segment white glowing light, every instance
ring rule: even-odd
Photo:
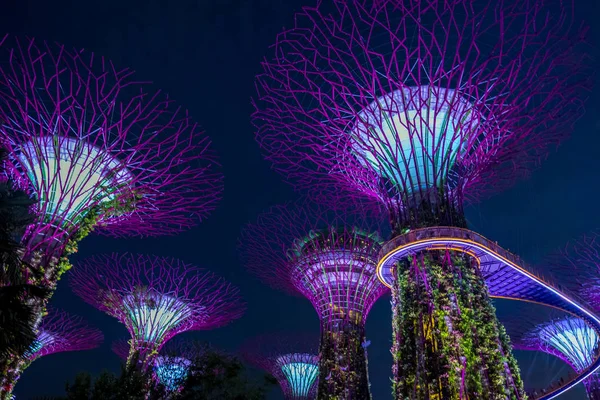
[[[315,357],[305,354],[295,354],[280,357],[279,361],[281,365],[281,369],[284,374],[291,389],[294,395],[298,397],[307,397],[311,388],[315,381],[318,375],[318,366],[315,364],[307,363],[306,360]],[[303,361],[293,362],[294,359]]]
[[[559,321],[555,321],[539,329],[537,333],[540,339],[548,345],[568,358],[577,370],[580,371],[591,365],[595,360],[595,350],[598,344],[598,334],[582,320],[573,318]]]
[[[157,343],[161,342],[169,331],[177,326],[188,318],[193,313],[188,305],[176,298],[171,297],[152,292],[145,292],[140,294],[124,296],[123,303],[127,311],[132,324],[135,336],[140,340],[151,343]]]
[[[19,163],[24,169],[39,199],[39,207],[48,222],[53,221],[58,217],[61,224],[65,221],[74,224],[80,218],[84,216],[90,206],[113,199],[118,188],[130,182],[131,177],[124,165],[110,155],[95,147],[83,141],[64,137],[55,136],[49,137],[37,138],[21,146],[16,157]]]
[[[465,138],[471,136],[479,121],[474,117],[473,106],[454,91],[435,87],[422,86],[404,88],[380,97],[359,113],[351,132],[353,139],[353,147],[363,165],[370,165],[383,177],[387,178],[394,184],[409,192],[440,186],[446,182],[450,170],[458,157]]]

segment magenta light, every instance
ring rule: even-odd
[[[88,326],[84,323],[82,318],[71,315],[61,310],[50,309],[49,313],[42,321],[38,330],[38,335],[36,340],[28,353],[28,358],[32,361],[40,357],[60,352],[87,350],[98,347],[103,342],[103,335],[99,330]]]
[[[365,325],[370,309],[387,289],[377,278],[376,265],[382,241],[378,231],[377,217],[370,218],[368,209],[346,207],[342,210],[330,210],[306,203],[301,205],[291,205],[274,207],[260,216],[256,223],[250,225],[244,230],[241,240],[244,261],[250,271],[272,286],[309,299],[318,315],[321,323],[321,336],[319,352],[319,398],[331,398],[348,395],[353,398],[370,398],[368,378],[366,348],[361,345],[366,342]],[[294,375],[293,371],[305,373],[312,371],[307,365],[289,366],[288,373]]]
[[[463,200],[474,200],[492,190],[498,190],[522,176],[571,131],[573,123],[582,113],[582,98],[578,95],[590,85],[586,55],[577,55],[573,45],[580,42],[582,31],[570,29],[571,14],[566,4],[552,9],[545,8],[543,0],[520,2],[505,1],[379,0],[335,0],[305,7],[296,16],[293,27],[279,34],[270,56],[262,64],[262,72],[257,76],[254,121],[257,139],[267,159],[296,186],[316,192],[326,191],[371,198],[386,205],[394,218],[407,219],[406,207],[413,207],[417,201],[443,196],[452,199],[460,210]]]
[[[30,228],[25,239],[29,251],[51,247],[60,250],[90,212],[97,213],[96,231],[117,236],[131,235],[150,236],[173,233],[194,225],[212,211],[222,191],[222,182],[210,140],[184,110],[174,104],[168,96],[155,92],[147,85],[136,81],[131,70],[118,68],[108,60],[82,51],[40,41],[15,39],[1,45],[0,82],[0,142],[10,153],[4,173],[39,200],[35,208],[39,219]]]
[[[310,300],[322,321],[332,322],[341,317],[355,319],[363,325],[374,302],[387,290],[377,278],[376,263],[382,240],[379,235],[377,223],[352,212],[330,210],[306,203],[302,206],[297,205],[276,206],[259,216],[257,222],[246,227],[240,241],[244,261],[250,271],[272,286],[293,294],[302,295]]]
[[[125,253],[93,257],[78,264],[71,276],[70,282],[74,292],[87,302],[117,319],[126,326],[131,337],[131,347],[139,353],[142,361],[159,351],[166,341],[183,331],[211,329],[222,326],[238,318],[243,314],[245,307],[239,296],[239,290],[212,273],[175,259]]]
[[[286,400],[311,400],[316,398],[318,378],[318,361],[317,350],[318,344],[317,337],[295,333],[293,334],[269,334],[250,339],[244,344],[242,353],[245,359],[255,366],[269,373],[275,377],[284,393]]]
[[[29,349],[22,357],[19,364],[9,364],[5,372],[7,373],[0,376],[0,386],[2,389],[2,395],[6,394],[10,398],[10,394],[24,369],[37,359],[41,357],[56,353],[92,349],[97,347],[103,342],[103,335],[99,330],[91,327],[84,323],[82,318],[54,309],[50,309],[48,314],[42,321],[38,329],[37,338],[31,345]]]

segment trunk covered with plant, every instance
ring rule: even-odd
[[[393,325],[393,391],[395,399],[491,399],[495,400],[524,399],[525,395],[517,364],[512,354],[509,339],[496,317],[484,278],[481,273],[476,259],[467,253],[455,249],[441,248],[418,252],[397,263],[394,269],[395,280],[392,289]],[[429,226],[465,226],[463,214],[448,201],[439,200],[434,202],[421,201],[416,208],[403,213],[404,219],[394,225],[402,232]]]
[[[363,325],[346,320],[335,324],[331,324],[323,328],[321,335],[319,361],[319,379],[318,400],[332,399],[336,400],[355,399],[371,399],[370,386],[368,377],[365,330]]]

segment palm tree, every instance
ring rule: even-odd
[[[42,298],[48,294],[46,289],[28,284],[23,272],[29,269],[21,258],[22,250],[19,244],[20,239],[26,228],[33,220],[34,216],[30,211],[31,207],[35,202],[23,191],[15,188],[12,182],[8,181],[0,183],[0,327],[0,359],[4,359],[19,356],[27,351],[36,337],[36,305],[24,300],[31,298]],[[0,163],[6,156],[6,152],[0,149]]]

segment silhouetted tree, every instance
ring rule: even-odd
[[[245,367],[236,357],[209,350],[195,359],[191,367],[190,372],[182,390],[176,398],[184,400],[264,400],[268,388],[277,382],[265,375],[261,383],[253,382],[249,379]]]
[[[20,238],[28,225],[33,222],[34,216],[30,210],[34,202],[25,192],[16,188],[11,181],[0,182],[0,327],[0,358],[17,357],[27,351],[36,337],[35,326],[37,319],[36,304],[25,301],[26,298],[42,298],[48,294],[47,290],[27,283],[25,272],[32,274],[40,273],[28,268],[21,257]],[[0,164],[7,154],[0,149]]]

